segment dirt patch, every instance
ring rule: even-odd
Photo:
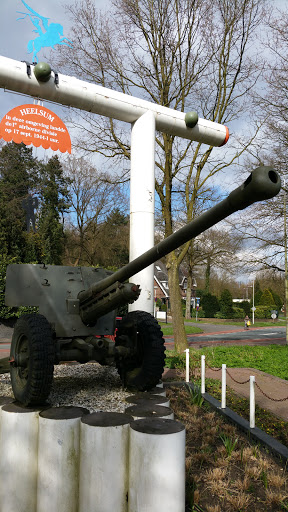
[[[191,512],[197,510],[208,512],[264,512],[274,512],[282,510],[288,510],[288,475],[284,464],[268,453],[265,449],[250,442],[247,437],[204,404],[200,407],[194,403],[186,390],[174,387],[166,390],[176,418],[186,425],[186,512]]]

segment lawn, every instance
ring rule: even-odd
[[[266,346],[229,346],[225,347],[219,346],[210,348],[206,347],[201,349],[201,354],[205,355],[210,366],[219,367],[225,363],[228,368],[237,367],[250,368],[254,368],[278,377],[283,379],[288,380],[288,345],[270,345]]]
[[[165,324],[167,323],[164,323],[158,322],[160,326],[164,336],[174,335],[173,334],[173,328],[171,323]],[[185,325],[185,328],[186,334],[195,334],[202,333],[203,331],[200,327],[196,327],[188,325]]]
[[[191,366],[200,365],[201,354],[205,355],[208,365],[214,367],[221,367],[224,363],[229,368],[235,367],[244,368],[254,368],[265,372],[283,379],[288,380],[288,345],[248,346],[222,346],[204,347],[200,349],[190,349]],[[180,355],[173,351],[166,351],[166,366],[172,368],[185,368],[185,354]]]

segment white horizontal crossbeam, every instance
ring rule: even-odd
[[[41,82],[37,80],[33,72],[33,66],[31,65],[32,74],[28,76],[26,63],[0,56],[0,87],[6,89],[55,102],[64,105],[127,122],[133,123],[149,110],[154,113],[156,125],[156,130],[180,137],[214,146],[221,146],[227,142],[229,135],[228,128],[223,125],[199,118],[198,123],[192,128],[187,127],[185,123],[185,113],[156,104],[94,84],[80,80],[70,76],[59,74],[56,84],[53,73],[47,82]]]

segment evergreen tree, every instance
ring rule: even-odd
[[[251,305],[249,301],[248,300],[244,301],[243,301],[236,305],[240,308],[243,309],[244,313],[249,316],[251,315]]]
[[[23,144],[17,144],[13,142],[5,145],[0,152],[0,238],[2,254],[6,254],[13,257],[14,256],[18,258],[23,262],[26,258],[26,233],[27,229],[26,216],[26,212],[23,206],[23,201],[27,199],[28,195],[34,192],[37,187],[38,175],[38,162],[32,155],[32,148],[28,148]]]
[[[57,155],[51,158],[47,164],[42,164],[40,171],[40,178],[41,182],[40,193],[40,208],[38,230],[41,242],[42,252],[42,261],[48,264],[61,264],[64,250],[64,231],[63,227],[64,221],[63,215],[69,209],[69,198],[68,185],[71,181],[63,175],[63,170]]]
[[[220,311],[224,318],[232,318],[233,316],[233,301],[232,296],[229,290],[225,288],[221,294],[220,301]]]
[[[219,306],[219,302],[216,296],[209,293],[204,293],[201,299],[201,306],[205,313],[205,317],[208,318],[213,318],[220,308]]]
[[[270,309],[275,309],[275,305],[273,297],[269,289],[265,289],[263,292],[261,299],[260,305],[266,306],[272,308]]]
[[[273,298],[273,302],[276,306],[276,308],[279,312],[280,311],[283,305],[283,301],[280,296],[276,293],[270,288],[269,289],[269,290]]]
[[[254,295],[254,303],[257,307],[257,305],[261,305],[261,301],[263,293],[261,290],[258,290]]]

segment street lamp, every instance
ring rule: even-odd
[[[252,323],[254,326],[255,313],[256,307],[255,309],[254,300],[254,281],[253,279],[252,286]]]
[[[251,307],[252,313],[252,323],[254,326],[255,316],[255,311],[256,309],[254,303],[254,279],[252,282],[252,285],[248,285],[247,288],[248,290],[248,288],[252,288],[252,309]]]

